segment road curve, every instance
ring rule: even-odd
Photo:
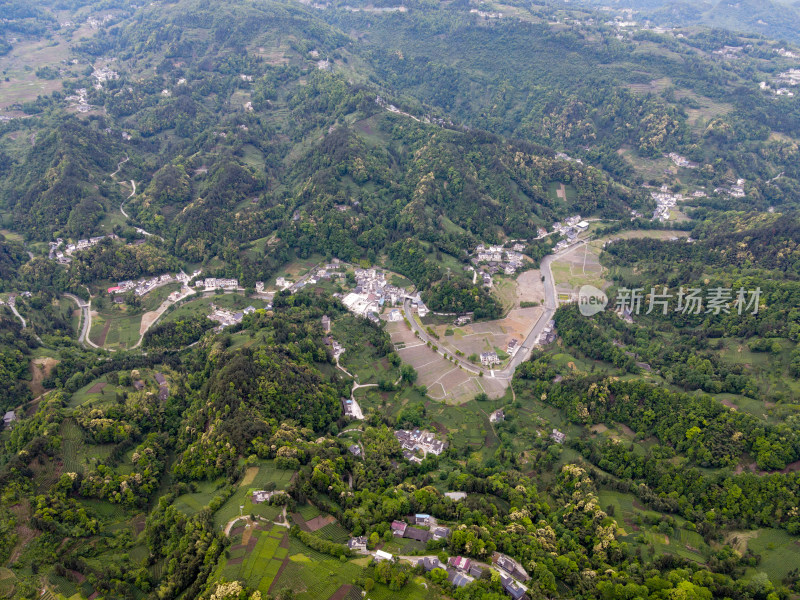
[[[91,301],[87,302],[82,301],[79,297],[69,293],[63,294],[68,298],[74,301],[82,312],[81,327],[77,341],[85,346],[90,346],[97,349],[99,347],[89,339],[89,332],[91,325]]]
[[[499,379],[511,379],[517,367],[529,358],[536,340],[548,323],[553,317],[558,307],[557,295],[551,268],[552,262],[558,258],[573,251],[581,245],[585,244],[589,240],[583,240],[555,254],[548,255],[542,259],[540,266],[545,290],[544,310],[519,349],[511,359],[506,367],[501,370],[491,370],[475,365],[449,353],[458,365],[475,374],[482,372],[487,376]],[[421,341],[438,347],[438,340],[432,339],[416,321],[410,307],[410,300],[405,300],[404,305],[404,312],[412,330],[416,332]],[[438,348],[437,353],[443,356],[445,352]]]

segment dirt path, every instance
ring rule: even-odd
[[[140,340],[134,345],[132,349],[140,346],[143,340],[144,335],[171,306],[196,293],[192,288],[183,288],[179,297],[174,301],[168,299],[164,300],[157,310],[148,312],[143,314],[140,325]]]

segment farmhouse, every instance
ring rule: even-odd
[[[420,525],[427,526],[431,524],[431,516],[423,513],[415,514],[415,524]]]
[[[17,419],[15,412],[13,411],[7,411],[4,415],[3,419],[3,423],[5,428],[11,428]]]
[[[448,563],[451,566],[461,571],[468,572],[472,564],[470,559],[462,557],[450,557]]]
[[[496,566],[510,575],[522,581],[529,581],[530,577],[524,568],[515,560],[503,554],[497,553],[493,556],[493,560]]]
[[[501,363],[496,352],[485,352],[480,354],[481,365],[489,367]]]
[[[398,537],[403,537],[408,526],[405,522],[394,520],[391,525],[392,534]]]
[[[351,538],[348,542],[348,547],[350,550],[362,552],[367,550],[367,538],[363,536]]]
[[[430,539],[431,535],[429,531],[413,527],[407,527],[403,537],[407,539],[411,539],[422,542],[426,542]]]

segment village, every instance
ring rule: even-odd
[[[370,541],[365,535],[349,538],[347,545],[351,551],[372,556],[376,562],[404,560],[410,562],[428,573],[438,569],[444,572],[448,582],[457,588],[463,587],[483,577],[486,571],[493,571],[498,576],[503,590],[514,600],[523,600],[527,598],[528,587],[526,585],[532,578],[519,562],[502,553],[494,552],[487,563],[461,556],[430,555],[414,557],[399,557],[380,549],[370,550]],[[390,528],[393,537],[423,543],[447,540],[452,534],[451,528],[439,524],[436,518],[426,513],[418,513],[401,520],[392,521]],[[452,496],[456,501],[464,499],[468,494],[461,492],[452,492]]]
[[[72,259],[69,257],[76,252],[86,250],[96,245],[106,238],[111,239],[119,239],[114,233],[106,235],[88,238],[79,240],[73,243],[67,242],[62,238],[57,238],[55,242],[49,242],[49,256],[50,260],[55,260],[60,264],[70,264]]]
[[[587,230],[589,226],[588,221],[582,219],[580,215],[576,215],[566,218],[563,223],[557,222],[553,224],[553,231],[561,235],[563,239],[558,242],[555,247],[556,252],[564,249],[576,241],[579,235]]]
[[[423,458],[429,454],[441,455],[447,447],[447,443],[436,438],[435,434],[425,430],[414,429],[416,430],[398,430],[393,433],[402,447],[404,458],[410,462],[421,463]],[[422,457],[418,456],[421,452]]]

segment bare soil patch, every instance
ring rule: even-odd
[[[306,522],[306,526],[313,532],[317,531],[325,526],[336,522],[336,520],[332,515],[324,516],[320,515]]]
[[[97,382],[89,389],[87,393],[92,394],[98,394],[102,392],[104,388],[108,385],[106,382]]]
[[[111,326],[111,321],[107,320],[102,331],[99,339],[97,343],[98,346],[103,347],[105,344],[106,338]]]
[[[353,586],[350,584],[345,584],[340,587],[334,594],[330,596],[329,600],[343,600],[347,597],[351,590]]]
[[[30,367],[32,378],[29,386],[33,397],[38,397],[46,391],[42,383],[45,378],[49,377],[53,369],[59,362],[57,359],[50,357],[41,357],[33,360]]]

